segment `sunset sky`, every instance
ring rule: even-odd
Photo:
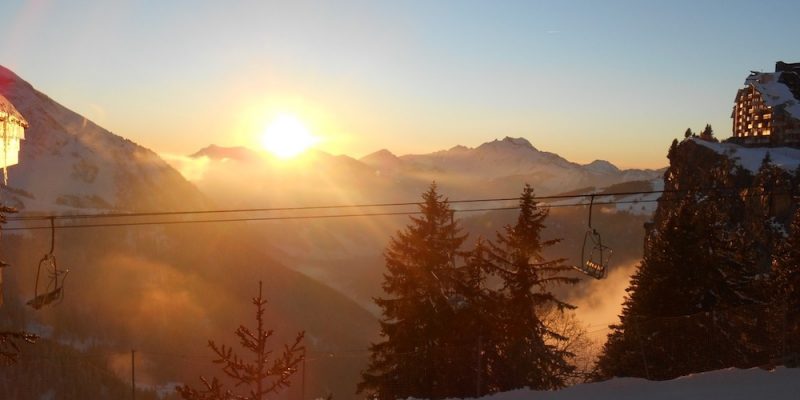
[[[750,70],[772,71],[775,61],[800,62],[797,28],[799,1],[438,1],[354,2],[346,1],[294,2],[238,1],[2,1],[0,16],[0,62],[49,96],[113,132],[162,153],[189,154],[209,144],[258,146],[265,128],[279,115],[292,114],[320,139],[317,145],[322,150],[359,157],[385,147],[397,154],[432,152],[459,144],[473,146],[503,136],[525,137],[540,149],[555,152],[578,163],[604,158],[624,167],[665,167],[668,144],[688,127],[698,130],[710,122],[722,139],[730,135],[730,111],[735,94]]]

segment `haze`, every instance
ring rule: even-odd
[[[770,70],[775,60],[791,61],[797,50],[794,16],[800,14],[800,3],[787,1],[663,2],[620,1],[592,2],[533,1],[492,3],[482,2],[237,2],[232,4],[209,1],[117,2],[4,1],[0,34],[0,57],[4,64],[65,105],[118,134],[161,153],[189,154],[208,144],[257,146],[264,129],[280,113],[293,113],[321,138],[320,150],[359,157],[385,147],[397,154],[424,153],[460,145],[475,146],[499,136],[525,137],[538,147],[581,163],[605,158],[622,167],[654,168],[666,165],[664,145],[690,126],[697,129],[710,122],[724,137],[730,129],[730,111],[735,92],[748,70]]]

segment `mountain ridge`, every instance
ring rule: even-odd
[[[476,155],[480,160],[493,161],[505,157],[515,157],[515,161],[530,162],[548,162],[562,167],[583,169],[587,172],[599,174],[641,174],[654,176],[663,172],[664,168],[654,169],[646,169],[632,168],[622,169],[608,160],[595,160],[586,164],[580,164],[566,159],[556,153],[540,151],[525,138],[513,138],[507,136],[501,140],[495,139],[473,148],[458,144],[446,150],[440,150],[429,153],[397,155],[390,150],[385,148],[376,151],[357,159],[344,154],[334,155],[321,150],[314,150],[314,157],[345,158],[350,162],[354,160],[372,167],[383,168],[411,167],[424,168],[431,170],[454,170],[456,166],[442,165],[453,159],[466,158],[465,162],[472,162]],[[215,161],[226,159],[244,162],[258,161],[268,157],[245,146],[220,146],[212,144],[189,155],[190,158],[206,157]],[[525,175],[524,171],[512,171],[504,174],[497,174],[491,178]],[[468,170],[478,170],[481,168],[468,168]]]

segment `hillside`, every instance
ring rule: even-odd
[[[29,124],[20,152],[20,163],[9,168],[9,185],[0,191],[4,203],[24,210],[41,211],[67,211],[74,208],[129,210],[207,208],[210,203],[197,189],[152,151],[114,134],[61,105],[41,92],[6,68],[0,67],[0,93],[13,103]]]
[[[664,176],[664,192],[645,235],[643,258],[630,280],[618,323],[614,324],[598,363],[597,376],[603,378],[626,376],[663,380],[694,373],[731,367],[746,368],[769,364],[792,364],[798,350],[793,338],[797,337],[799,324],[795,310],[798,257],[794,253],[800,233],[800,218],[795,197],[800,187],[800,150],[780,147],[749,147],[691,137],[679,142],[675,140],[669,150],[670,165]]]
[[[268,323],[277,331],[275,344],[305,329],[309,354],[306,393],[320,396],[332,391],[341,399],[351,395],[364,359],[316,356],[366,348],[376,332],[375,319],[368,312],[328,286],[286,267],[287,260],[267,246],[258,232],[244,224],[193,224],[89,228],[56,230],[54,251],[60,268],[70,269],[62,303],[36,311],[24,305],[33,296],[38,262],[50,246],[49,230],[6,231],[3,235],[3,259],[12,266],[3,270],[4,305],[0,311],[0,328],[33,330],[48,341],[65,346],[61,352],[77,352],[74,358],[89,357],[110,376],[126,381],[130,369],[115,356],[136,348],[141,357],[140,375],[142,387],[164,388],[175,382],[196,382],[199,374],[214,371],[206,341],[235,342],[232,333],[240,323],[251,324],[253,317],[248,304],[262,279],[268,304]],[[155,153],[98,126],[55,102],[7,69],[0,69],[0,93],[10,99],[31,125],[22,144],[21,163],[9,170],[9,186],[0,190],[4,203],[21,209],[19,216],[117,211],[210,209],[211,201]],[[42,377],[22,374],[18,384],[39,389],[42,395],[54,390],[59,394],[66,383],[57,378],[41,383]],[[80,367],[71,360],[42,358],[37,365],[44,371]],[[0,384],[0,398],[11,398],[16,391]],[[17,221],[3,227],[25,228],[29,223]],[[78,388],[64,398],[84,398],[73,393],[91,393]],[[45,270],[40,277],[42,287],[50,280]],[[81,221],[59,220],[57,225],[70,225]],[[114,398],[111,391],[97,398]],[[134,219],[116,219],[112,222],[130,222]]]
[[[140,352],[142,383],[158,387],[174,381],[195,383],[198,375],[212,373],[211,354],[205,345],[210,338],[225,343],[235,343],[233,332],[239,324],[253,325],[253,316],[249,300],[255,293],[259,280],[263,281],[265,297],[269,300],[266,323],[277,332],[273,345],[278,346],[299,331],[305,330],[310,354],[332,354],[366,348],[375,335],[376,324],[373,316],[338,292],[315,280],[286,268],[269,248],[256,245],[257,232],[243,225],[211,225],[187,226],[85,229],[57,233],[56,254],[60,266],[71,271],[65,286],[65,297],[62,303],[37,312],[22,304],[31,298],[36,271],[34,267],[49,244],[48,232],[30,236],[4,235],[5,260],[13,266],[4,273],[6,303],[1,313],[14,315],[10,327],[17,329],[27,326],[50,340],[103,354],[135,349]],[[306,393],[324,394],[331,390],[344,399],[353,393],[358,374],[365,359],[350,356],[343,358],[330,356],[308,362]],[[97,358],[97,363],[111,368],[115,361],[111,356]],[[127,368],[120,368],[122,379]]]

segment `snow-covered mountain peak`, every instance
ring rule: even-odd
[[[501,140],[496,139],[490,142],[485,143],[477,147],[475,150],[482,151],[502,151],[525,152],[539,152],[527,139],[521,138],[512,138],[507,136]]]
[[[462,145],[456,145],[448,150],[448,151],[453,152],[462,152],[471,150],[470,148]]]
[[[242,146],[228,147],[212,144],[190,155],[191,158],[195,158],[206,157],[211,160],[218,161],[226,160],[247,161],[256,160],[260,158],[258,153],[251,149]]]
[[[618,167],[611,163],[605,160],[594,160],[593,162],[583,165],[586,169],[594,172],[607,174],[614,173],[619,173],[620,171]]]
[[[526,139],[521,137],[517,138],[513,138],[507,136],[502,139],[502,142],[512,144],[518,146],[525,147],[534,150],[538,150]]]
[[[576,188],[591,186],[604,186],[632,180],[647,180],[659,177],[661,172],[646,170],[620,170],[612,164],[606,161],[599,160],[584,166],[567,160],[557,154],[538,150],[525,138],[507,137],[484,143],[474,149],[461,146],[428,154],[399,156],[402,161],[426,168],[430,171],[438,171],[439,176],[447,175],[457,182],[468,182],[497,185],[510,190],[526,182],[535,185],[540,193],[557,193]],[[439,177],[435,177],[438,182],[447,182]]]
[[[390,151],[386,149],[382,149],[362,157],[359,161],[369,165],[377,165],[389,163],[393,163],[392,164],[400,162],[399,158],[394,154]]]

